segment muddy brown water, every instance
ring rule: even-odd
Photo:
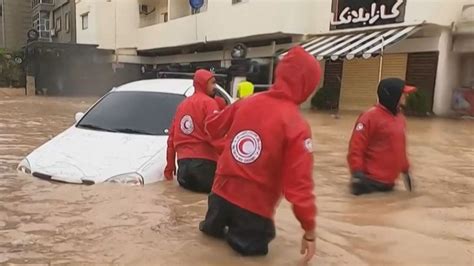
[[[277,236],[271,245],[270,254],[264,258],[243,258],[235,254],[222,242],[208,238],[198,232],[197,225],[206,212],[206,197],[184,191],[172,182],[158,183],[140,188],[105,185],[85,186],[50,183],[16,173],[16,165],[29,152],[72,124],[75,111],[85,111],[94,99],[2,97],[0,101],[0,264],[51,263],[103,263],[165,265],[296,265],[300,262],[299,248],[301,231],[288,203],[283,200],[276,214]],[[400,185],[394,193],[385,195],[378,194],[357,198],[349,195],[347,188],[348,173],[345,161],[348,137],[356,115],[346,113],[338,121],[327,114],[306,113],[313,130],[315,153],[314,175],[319,212],[317,220],[317,257],[313,260],[312,265],[474,265],[474,122],[465,120],[409,119],[409,152],[416,184],[416,192],[410,194]]]

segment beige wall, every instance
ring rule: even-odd
[[[137,0],[76,0],[77,16],[76,14],[77,26],[77,42],[85,44],[97,44],[102,49],[107,49],[130,48],[136,47],[137,33],[139,23],[138,4]],[[81,16],[88,12],[89,16],[89,28],[85,30],[82,29],[82,20]]]
[[[93,0],[76,0],[76,18],[77,38],[77,42],[83,44],[97,44],[104,45],[99,43],[98,32],[99,23],[106,23],[106,20],[101,21],[93,18],[97,16],[99,3]],[[82,29],[82,16],[88,12],[89,21],[89,25],[88,29]],[[109,15],[108,13],[103,15]]]

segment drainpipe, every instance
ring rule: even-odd
[[[3,47],[6,48],[6,40],[5,25],[6,21],[5,16],[5,0],[2,0],[2,31]]]

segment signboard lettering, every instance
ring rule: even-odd
[[[330,24],[330,30],[351,28],[372,26],[374,25],[378,25],[404,22],[404,18],[406,5],[406,0],[333,0],[332,11],[332,18]]]

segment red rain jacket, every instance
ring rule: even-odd
[[[165,177],[171,180],[176,169],[175,162],[176,158],[175,156],[177,153],[178,159],[204,159],[217,161],[218,155],[213,145],[215,145],[204,130],[204,126],[205,120],[208,116],[221,109],[220,105],[223,100],[217,101],[206,94],[207,82],[213,77],[212,73],[206,70],[199,70],[195,73],[194,82],[195,94],[185,99],[178,107],[170,129],[167,144],[167,165],[165,169]]]
[[[406,138],[405,134],[406,126],[406,121],[404,115],[399,113],[395,116],[382,105],[377,104],[359,117],[354,128],[349,148],[348,159],[349,166],[352,173],[359,171],[363,172],[370,178],[376,181],[386,184],[393,185],[395,181],[402,172],[408,172],[409,165],[406,153]]]
[[[316,210],[312,173],[313,165],[312,144],[310,127],[300,113],[298,105],[304,102],[315,90],[320,80],[321,70],[318,62],[300,47],[296,47],[291,50],[278,65],[275,73],[276,77],[275,83],[269,91],[257,94],[237,102],[211,117],[206,124],[206,131],[216,140],[225,138],[224,150],[219,158],[215,179],[212,191],[232,203],[253,213],[272,219],[279,200],[283,194],[292,203],[294,213],[305,230],[314,230]]]

